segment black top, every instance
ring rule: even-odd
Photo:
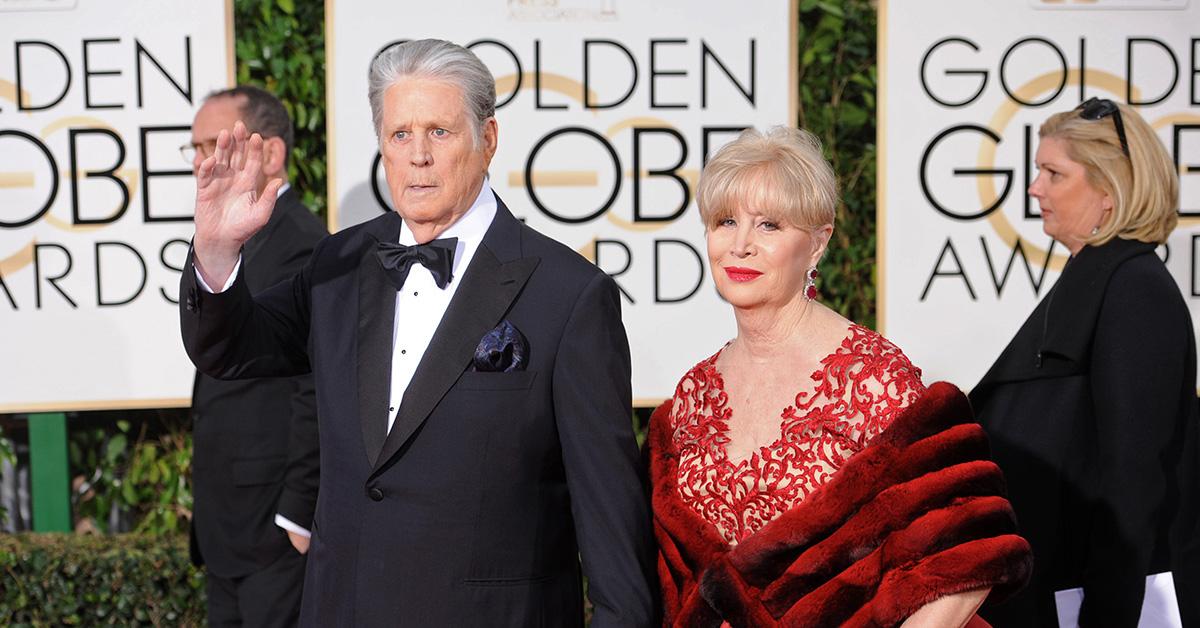
[[[970,395],[991,441],[994,457],[1005,473],[1021,533],[1030,540],[1036,558],[1030,587],[1005,605],[984,608],[983,616],[998,626],[1057,626],[1053,591],[1083,586],[1085,592],[1080,625],[1135,626],[1141,610],[1145,575],[1173,570],[1184,622],[1200,620],[1200,534],[1196,515],[1200,502],[1200,476],[1195,344],[1190,314],[1175,283],[1149,243],[1117,239],[1098,247],[1086,247],[1068,263],[1060,278]]]

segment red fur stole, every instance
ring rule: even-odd
[[[655,531],[659,545],[658,572],[663,590],[664,626],[718,626],[725,620],[733,626],[896,626],[926,603],[950,594],[992,587],[991,599],[1004,598],[1026,582],[1033,562],[1028,543],[1015,533],[1016,525],[999,468],[989,460],[985,433],[973,419],[968,399],[953,385],[938,382],[897,417],[892,425],[847,462],[826,485],[732,549],[714,528],[681,501],[677,487],[677,459],[669,427],[670,399],[657,409],[652,418],[648,437]]]

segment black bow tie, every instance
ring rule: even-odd
[[[389,242],[378,242],[377,255],[380,263],[397,290],[401,290],[413,263],[420,263],[430,271],[438,287],[444,289],[451,281],[453,260],[458,238],[444,238],[421,244],[410,246]]]

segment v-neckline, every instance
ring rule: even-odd
[[[718,433],[725,439],[717,438],[712,441],[715,450],[714,461],[732,466],[736,470],[744,468],[765,450],[774,451],[778,449],[785,437],[783,432],[784,420],[788,410],[796,408],[795,400],[799,398],[801,391],[797,391],[792,397],[793,402],[777,413],[778,421],[776,438],[765,446],[754,447],[746,457],[735,459],[730,456],[726,445],[730,440],[729,436],[734,408],[728,403],[731,398],[725,388],[723,376],[717,365],[720,355],[731,345],[732,340],[727,343],[710,358],[707,367],[709,374],[708,380],[717,393],[726,397],[726,420],[716,422]],[[808,380],[813,381],[826,371],[825,364],[828,359],[842,351],[860,329],[866,330],[856,323],[851,322],[847,327],[844,335],[837,345],[817,362],[821,367],[809,373]],[[819,392],[816,386],[808,392],[814,400]]]

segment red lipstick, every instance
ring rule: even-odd
[[[764,273],[753,269],[733,266],[723,268],[727,275],[732,281],[739,282],[745,282],[752,281]]]

